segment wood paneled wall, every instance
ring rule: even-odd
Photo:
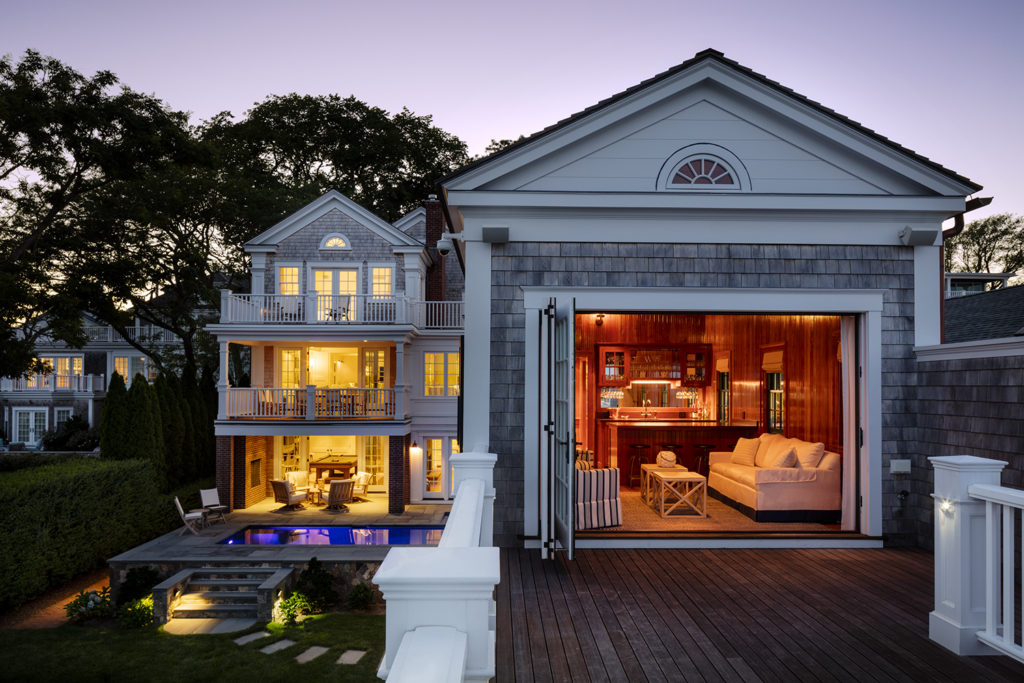
[[[720,315],[647,313],[627,314],[606,314],[598,327],[596,314],[582,313],[576,317],[576,352],[578,357],[588,359],[587,387],[596,384],[596,346],[603,344],[664,344],[668,346],[696,343],[712,344],[713,365],[724,352],[728,352],[730,364],[731,421],[756,420],[763,425],[766,420],[761,355],[766,347],[783,346],[784,352],[785,432],[787,436],[823,442],[827,449],[841,453],[842,391],[839,355],[840,317],[805,315]],[[584,430],[590,426],[591,415],[578,411],[578,425]],[[587,409],[596,408],[588,401]]]

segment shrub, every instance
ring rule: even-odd
[[[134,600],[125,604],[118,608],[117,613],[118,622],[121,628],[132,629],[144,628],[153,624],[153,599],[151,594]]]
[[[117,593],[117,603],[119,607],[124,606],[130,603],[151,595],[154,586],[162,580],[162,576],[156,569],[146,566],[129,568],[123,582],[119,585]]]
[[[43,437],[43,448],[50,451],[83,450],[91,451],[99,444],[97,432],[91,429],[86,419],[78,415],[74,415],[56,429],[47,431]]]
[[[54,464],[84,457],[75,453],[7,452],[9,453],[0,453],[0,472],[8,472]]]
[[[365,584],[360,583],[353,587],[348,593],[346,597],[346,606],[351,610],[365,610],[373,603],[373,592],[371,588]]]
[[[339,597],[333,586],[334,578],[329,572],[325,570],[317,557],[312,557],[306,568],[301,572],[296,585],[297,591],[303,594],[307,599],[312,609],[312,613],[319,614],[333,607],[337,602]]]
[[[282,623],[287,626],[292,626],[298,621],[298,617],[304,615],[313,613],[313,609],[307,598],[300,592],[296,591],[282,601],[280,607]]]
[[[77,596],[64,606],[67,618],[74,623],[79,623],[87,620],[111,617],[115,613],[111,602],[109,586],[104,586],[100,591],[92,590],[79,592]]]

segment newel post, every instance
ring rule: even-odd
[[[969,498],[968,489],[973,484],[1000,485],[1001,472],[1007,462],[965,455],[929,457],[934,469],[934,557],[935,565],[934,586],[935,594],[934,609],[929,616],[929,637],[958,655],[998,654],[995,650],[980,642],[976,633],[985,628],[985,502]]]
[[[450,463],[454,471],[453,478],[453,490],[457,493],[461,482],[467,479],[478,479],[484,482],[484,496],[482,512],[480,546],[485,547],[493,546],[493,514],[495,495],[493,470],[497,457],[495,453],[486,453],[469,452],[450,455]]]

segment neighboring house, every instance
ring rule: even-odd
[[[1024,284],[946,300],[944,307],[944,342],[955,343],[1017,337],[1024,337]]]
[[[102,405],[109,379],[115,371],[121,374],[128,385],[137,372],[155,378],[155,368],[147,356],[136,349],[110,326],[86,317],[84,330],[88,340],[84,347],[77,349],[44,336],[36,343],[36,357],[50,368],[52,372],[35,374],[14,378],[0,378],[0,404],[2,408],[3,438],[19,447],[35,447],[46,431],[57,428],[73,415],[80,415],[93,427],[98,427]],[[160,328],[138,323],[128,329],[129,335],[159,344],[168,343],[173,337]]]
[[[958,273],[946,272],[945,277],[945,298],[961,297],[994,290],[1005,287],[1008,280],[1016,275],[1016,272],[1002,273]]]
[[[837,523],[809,536],[758,525],[731,539],[714,533],[714,519],[695,521],[686,539],[665,538],[669,522],[636,522],[626,533],[578,534],[588,547],[658,544],[875,545],[914,534],[930,517],[929,466],[916,437],[917,348],[941,343],[941,223],[968,210],[966,198],[981,186],[710,50],[465,168],[441,181],[449,219],[461,237],[467,275],[464,404],[464,436],[467,447],[497,453],[495,537],[499,544],[570,548],[576,541],[569,516],[574,450],[592,451],[598,466],[618,466],[623,473],[623,508],[628,519],[627,495],[638,495],[625,475],[637,456],[670,446],[688,466],[707,473],[706,450],[729,450],[739,437],[778,432],[805,442],[820,442],[840,460]],[[813,494],[782,486],[800,508],[815,509]],[[735,488],[760,486],[753,476]],[[906,464],[910,474],[890,473]]]
[[[252,260],[251,294],[223,293],[220,323],[206,327],[221,343],[220,406],[215,427],[217,438],[217,481],[221,497],[233,508],[245,508],[273,494],[269,481],[299,470],[322,476],[366,471],[372,475],[369,492],[388,493],[390,511],[400,513],[408,502],[451,499],[449,455],[459,450],[457,423],[460,386],[460,344],[463,326],[462,272],[455,254],[442,259],[433,247],[445,227],[440,203],[435,199],[391,225],[336,191],[332,190],[243,245]],[[227,368],[230,344],[248,349],[251,387],[229,387]]]

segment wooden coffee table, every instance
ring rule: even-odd
[[[652,481],[654,492],[652,503],[664,519],[668,517],[675,511],[683,512],[694,511],[701,517],[707,517],[707,499],[706,478],[698,473],[685,471],[679,472],[661,469],[651,472]]]
[[[641,499],[644,503],[651,504],[655,496],[655,491],[652,479],[652,475],[653,471],[684,472],[688,471],[686,467],[679,465],[668,467],[660,466],[655,463],[645,463],[640,466],[641,471],[640,476],[640,491]]]

